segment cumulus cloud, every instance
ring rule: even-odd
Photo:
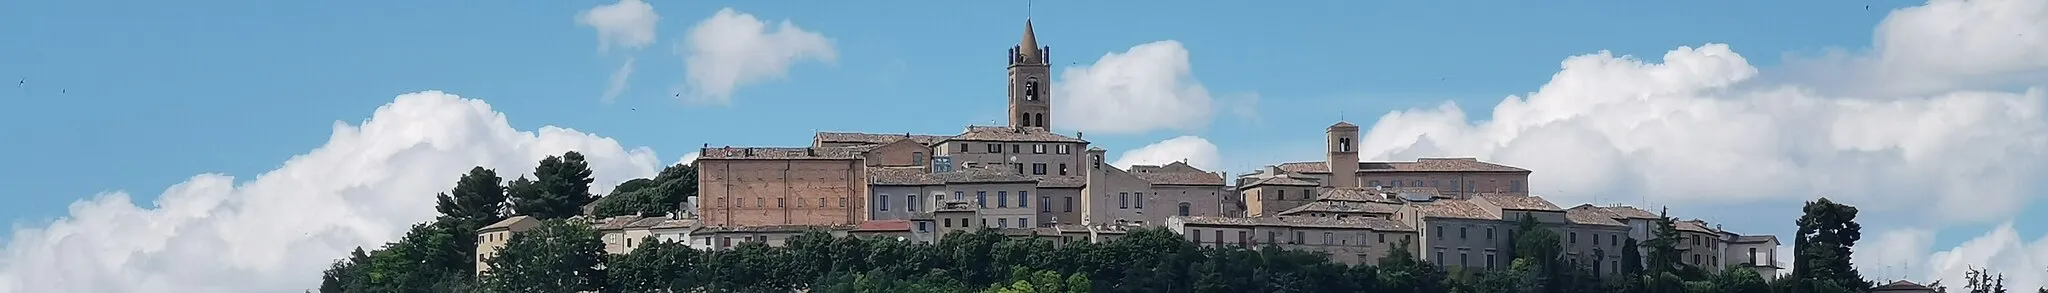
[[[579,24],[595,29],[598,34],[599,52],[605,52],[616,46],[623,49],[636,51],[653,43],[659,17],[652,6],[640,0],[622,0],[616,3],[598,6],[577,15],[576,20]],[[627,88],[629,77],[633,73],[635,58],[628,57],[620,68],[612,73],[602,97],[603,102],[610,103]]]
[[[2044,91],[2038,88],[2016,92],[1995,89],[1959,89],[1928,95],[1879,99],[1824,95],[1801,85],[1745,86],[1759,71],[1724,43],[1681,48],[1665,53],[1659,63],[1603,52],[1567,58],[1551,80],[1534,93],[1506,98],[1476,124],[1455,104],[1387,113],[1366,133],[1360,149],[1372,159],[1405,159],[1422,156],[1474,156],[1532,169],[1532,189],[1570,196],[1641,195],[1662,203],[1790,201],[1825,195],[1848,200],[1876,210],[1904,210],[1946,220],[1991,221],[2014,215],[2024,203],[2048,148],[2048,120],[2043,120]],[[1957,54],[1966,52],[1938,51],[1923,54]]]
[[[2021,237],[2009,222],[1992,229],[1951,249],[1929,253],[1928,245],[1933,239],[1933,234],[1919,229],[1903,229],[1887,232],[1869,242],[1870,246],[1886,248],[1867,256],[1861,244],[1855,257],[1859,267],[1874,278],[1885,279],[1905,278],[1917,281],[1941,280],[1952,288],[1959,287],[1969,269],[1986,269],[1993,273],[2005,275],[2007,287],[2026,292],[2048,284],[2048,236],[2029,241]],[[1869,270],[1883,267],[1893,273],[1883,275]],[[1879,258],[1871,262],[1865,262],[1864,258]]]
[[[292,292],[316,287],[321,270],[356,247],[374,248],[399,237],[410,224],[433,218],[434,194],[453,188],[454,180],[474,165],[494,168],[509,178],[529,174],[541,158],[574,150],[586,155],[596,179],[593,191],[602,194],[625,179],[654,176],[661,162],[648,148],[625,148],[612,139],[551,126],[529,132],[512,129],[505,116],[484,102],[435,91],[402,94],[358,125],[336,122],[328,143],[287,160],[278,168],[242,182],[224,174],[200,174],[164,190],[151,204],[138,205],[127,192],[113,191],[72,203],[66,215],[46,225],[18,227],[0,256],[0,292]]]
[[[1124,168],[1128,168],[1133,165],[1161,165],[1180,161],[1184,161],[1197,168],[1210,171],[1220,171],[1221,156],[1217,147],[1206,139],[1195,136],[1180,136],[1127,151],[1120,155],[1112,164]]]
[[[691,152],[684,155],[680,158],[676,164],[690,164],[697,160],[700,156],[702,152]]]
[[[1194,77],[1188,51],[1178,41],[1166,40],[1137,45],[1122,53],[1107,53],[1091,65],[1065,68],[1055,86],[1055,118],[1070,127],[1087,132],[1116,133],[1136,133],[1158,129],[1191,131],[1206,128],[1215,111],[1211,95]]]
[[[787,19],[770,29],[771,24],[752,15],[725,8],[697,24],[688,31],[685,44],[677,47],[677,53],[683,56],[686,62],[686,86],[693,91],[692,97],[695,101],[717,104],[728,104],[733,93],[739,87],[785,76],[792,65],[805,61],[836,62],[837,54],[831,41],[821,34],[803,30]]]
[[[594,7],[577,15],[576,20],[580,25],[589,26],[598,32],[599,51],[607,51],[615,45],[623,49],[637,50],[653,43],[659,17],[651,5],[640,0],[621,0],[616,3]]]

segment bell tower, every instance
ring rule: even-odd
[[[1013,127],[1036,127],[1050,129],[1051,119],[1051,95],[1049,69],[1049,47],[1040,47],[1037,43],[1030,19],[1027,18],[1022,39],[1019,44],[1009,50],[1008,59],[1008,85],[1007,89],[1009,125]]]
[[[1341,121],[1327,128],[1326,133],[1326,148],[1328,152],[1326,163],[1331,173],[1328,180],[1322,184],[1331,187],[1346,188],[1359,186],[1356,172],[1360,166],[1359,154],[1356,145],[1359,134],[1359,128],[1355,125]]]

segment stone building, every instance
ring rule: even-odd
[[[475,265],[477,274],[481,275],[488,270],[487,260],[498,255],[498,250],[506,245],[514,234],[526,231],[540,225],[540,220],[525,216],[514,216],[478,229],[477,256]]]
[[[1039,46],[1028,20],[1022,40],[1011,49],[1006,61],[1009,125],[995,126],[968,125],[956,136],[906,133],[816,132],[807,147],[704,147],[697,162],[700,176],[698,214],[704,226],[825,225],[852,225],[871,220],[911,220],[941,209],[941,199],[974,203],[976,225],[998,228],[1027,228],[1126,223],[1156,225],[1173,215],[1218,216],[1241,209],[1241,203],[1229,199],[1223,174],[1201,170],[1181,162],[1152,166],[1132,166],[1130,171],[1104,163],[1104,149],[1093,147],[1077,132],[1070,136],[1050,130],[1053,123],[1049,47]]]

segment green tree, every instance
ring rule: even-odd
[[[1545,292],[1542,277],[1531,259],[1525,258],[1514,259],[1506,270],[1490,273],[1477,280],[1468,292],[1509,293],[1528,293]]]
[[[593,181],[589,167],[580,153],[572,151],[560,156],[550,156],[542,160],[534,172],[535,179],[529,182],[523,177],[513,182],[507,189],[515,212],[541,219],[559,219],[582,214],[582,206],[590,203],[593,199],[589,193],[590,185]]]
[[[504,219],[504,211],[507,200],[505,188],[500,184],[502,180],[495,171],[478,166],[473,168],[459,178],[456,185],[450,192],[437,195],[436,209],[444,217],[448,219],[463,222],[462,224],[479,228]]]
[[[1014,276],[1008,286],[994,286],[980,292],[989,293],[1081,293],[1090,292],[1092,285],[1084,274],[1073,274],[1063,277],[1059,272],[1048,270],[1040,270],[1034,273],[1021,274],[1025,269],[1018,266],[1019,276]]]
[[[1644,270],[1643,265],[1642,253],[1640,249],[1641,244],[1635,238],[1625,238],[1621,253],[1621,264],[1619,269],[1624,276],[1633,276],[1641,274]]]
[[[697,270],[700,254],[684,244],[670,241],[661,241],[651,236],[640,241],[647,244],[636,248],[631,254],[613,256],[607,263],[605,275],[609,278],[607,289],[616,292],[689,292],[702,287],[701,281],[696,278],[701,272]]]
[[[1831,287],[1821,283],[1802,286],[1811,289],[1836,287],[1857,290],[1872,287],[1868,281],[1863,280],[1851,261],[1853,244],[1861,238],[1860,225],[1854,221],[1858,211],[1855,207],[1833,202],[1825,197],[1805,204],[1803,214],[1797,221],[1798,230],[1795,238],[1793,278],[1805,281],[1835,284]]]
[[[1668,208],[1664,208],[1652,228],[1652,238],[1642,244],[1649,249],[1646,270],[1647,274],[1654,277],[1667,273],[1675,273],[1682,265],[1682,251],[1677,247],[1682,238],[1675,227],[1675,221],[1668,214]]]
[[[604,258],[603,245],[598,238],[598,233],[586,222],[579,220],[557,220],[546,220],[536,228],[514,235],[497,255],[487,262],[489,269],[483,276],[483,287],[492,292],[519,292],[564,293],[599,290],[607,279],[599,267]]]
[[[1532,263],[1532,269],[1541,274],[1556,269],[1558,260],[1562,254],[1562,238],[1554,231],[1544,227],[1533,217],[1523,217],[1519,220],[1512,258],[1520,259],[1529,259]]]
[[[1710,292],[1723,293],[1772,293],[1771,289],[1757,272],[1738,266],[1729,266],[1713,276]]]
[[[328,270],[323,272],[323,277],[319,292],[326,293],[357,292],[367,292],[370,288],[367,278],[363,277],[366,273],[367,267],[370,257],[362,248],[358,247],[346,258],[335,261]]]

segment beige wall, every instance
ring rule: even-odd
[[[1166,226],[1171,230],[1181,234],[1184,239],[1203,246],[1240,246],[1253,247],[1271,245],[1286,249],[1327,253],[1332,260],[1347,264],[1371,264],[1388,255],[1392,249],[1407,249],[1413,254],[1414,246],[1403,248],[1395,247],[1403,239],[1412,239],[1415,233],[1396,231],[1377,231],[1366,229],[1344,228],[1294,227],[1188,224],[1169,221]],[[1301,238],[1299,242],[1295,241],[1297,236]]]
[[[936,234],[942,237],[956,231],[972,232],[979,229],[981,222],[976,212],[970,211],[948,211],[934,213],[934,221],[937,223]]]
[[[1580,265],[1601,275],[1619,274],[1624,241],[1627,237],[1628,228],[1624,226],[1569,225],[1561,228],[1560,235],[1564,241],[1562,245],[1568,259],[1576,260]]]
[[[1026,175],[1061,175],[1058,170],[1062,164],[1067,166],[1069,175],[1077,175],[1083,170],[1081,166],[1087,144],[1079,143],[1034,142],[1006,142],[960,141],[955,140],[942,143],[936,150],[942,154],[951,157],[956,169],[964,168],[968,163],[975,163],[985,167],[991,164],[1003,164],[1000,170],[1015,170],[1008,164],[1011,157],[1016,157],[1015,163],[1022,163]],[[1033,163],[1045,164],[1045,174],[1033,174]],[[999,145],[1002,153],[988,153],[988,145]],[[1060,145],[1067,145],[1068,154],[1057,153]],[[1043,153],[1037,151],[1042,145]]]
[[[1138,177],[1104,163],[1100,167],[1089,170],[1087,184],[1083,189],[1085,196],[1083,207],[1084,224],[1107,223],[1114,223],[1118,220],[1133,221],[1142,221],[1149,219],[1137,205],[1138,192],[1153,198],[1150,183]],[[1159,225],[1159,222],[1147,222],[1147,225]],[[1146,202],[1147,206],[1154,203]]]
[[[1358,180],[1361,186],[1436,187],[1442,195],[1464,195],[1468,189],[1463,187],[1469,184],[1471,192],[1483,192],[1527,195],[1527,174],[1508,173],[1460,172],[1367,172],[1359,174]],[[1519,184],[1523,186],[1518,191],[1514,186]],[[1401,181],[1397,185],[1394,181]]]
[[[1080,215],[1082,210],[1081,206],[1083,198],[1081,188],[1040,188],[1034,196],[1050,200],[1051,205],[1034,205],[1033,209],[1038,210],[1038,216],[1041,223],[1050,222],[1072,225],[1081,223]]]
[[[1418,228],[1419,238],[1418,247],[1423,253],[1419,254],[1421,258],[1432,263],[1437,263],[1447,268],[1455,268],[1468,271],[1490,268],[1506,267],[1512,249],[1511,232],[1514,226],[1508,221],[1444,218],[1423,218]],[[1488,255],[1493,256],[1490,264],[1488,260]]]
[[[979,207],[979,217],[988,222],[989,227],[1002,227],[1017,228],[1021,218],[1025,228],[1037,227],[1037,199],[1035,182],[1017,182],[1015,183],[950,183],[946,186],[950,191],[965,194],[967,201]]]
[[[1240,195],[1246,200],[1247,216],[1252,217],[1272,215],[1312,202],[1316,192],[1316,187],[1308,186],[1260,185],[1244,189]]]
[[[1161,185],[1151,185],[1152,192],[1148,193],[1144,214],[1144,220],[1155,225],[1165,222],[1167,217],[1179,215],[1180,206],[1184,204],[1189,208],[1189,216],[1224,216],[1222,210],[1221,188],[1217,186]]]
[[[697,163],[699,167],[699,198],[709,199],[698,207],[705,226],[814,225],[851,225],[864,218],[866,183],[864,169],[858,160],[735,160],[700,159]]]
[[[943,186],[934,185],[930,186],[902,186],[870,185],[868,193],[870,197],[866,206],[868,218],[865,220],[897,220],[910,219],[913,215],[932,211],[939,197],[950,198],[948,190]],[[881,203],[887,201],[886,206]]]
[[[1699,266],[1714,269],[1719,269],[1718,262],[1720,253],[1718,249],[1721,241],[1718,234],[1679,230],[1680,241],[1678,248],[1685,251],[1681,257],[1681,262],[1685,264]]]

